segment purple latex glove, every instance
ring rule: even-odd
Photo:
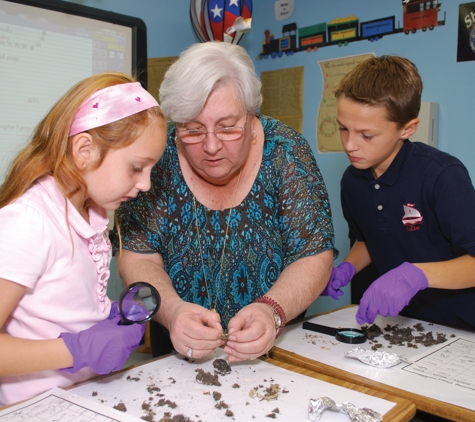
[[[111,301],[111,306],[110,313],[108,319],[110,320],[115,318],[118,316],[120,316],[120,312],[118,308],[118,301]]]
[[[121,315],[117,315],[111,319],[107,319],[100,322],[87,329],[75,334],[66,332],[60,334],[59,338],[62,338],[73,357],[73,367],[61,369],[67,372],[74,373],[85,367],[89,367],[98,374],[105,374],[121,369],[132,351],[138,347],[145,331],[145,324],[118,325],[121,319]]]
[[[122,304],[122,310],[126,316],[129,321],[142,321],[150,316],[150,312],[145,309],[145,304],[141,305],[137,305],[134,300],[128,301],[124,300]],[[118,316],[122,316],[119,310],[118,305],[118,301],[113,301],[115,302],[111,302],[111,307],[110,314],[108,318],[110,320],[115,318]]]
[[[361,325],[367,323],[373,323],[377,315],[388,316],[388,315],[397,316],[403,308],[407,305],[417,292],[428,287],[428,281],[423,271],[412,264],[405,262],[377,279],[373,282],[363,295],[356,316],[356,321]]]
[[[332,269],[332,273],[329,281],[327,285],[320,295],[323,296],[331,296],[333,299],[338,300],[340,296],[345,295],[341,288],[347,285],[352,279],[356,272],[355,268],[351,263],[347,262],[343,262],[337,267]]]
[[[143,306],[136,304],[127,304],[127,309],[124,309],[124,306],[122,306],[122,311],[124,312],[125,310],[125,315],[128,321],[142,321],[146,319],[146,318],[150,316],[150,312],[145,309],[145,304],[143,304]]]

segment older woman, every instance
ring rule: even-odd
[[[160,100],[163,111],[174,123],[170,126],[167,146],[163,156],[152,173],[152,188],[122,206],[118,214],[122,239],[122,249],[119,260],[120,275],[126,284],[141,280],[153,283],[160,292],[163,304],[154,319],[168,331],[175,350],[192,358],[201,358],[223,345],[230,361],[253,359],[269,351],[287,321],[301,314],[319,295],[329,280],[333,258],[333,226],[326,188],[308,143],[300,134],[278,121],[256,113],[262,102],[261,85],[250,58],[242,47],[222,42],[208,42],[190,46],[168,70],[160,89]]]

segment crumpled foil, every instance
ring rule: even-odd
[[[325,410],[330,410],[348,414],[351,421],[364,422],[381,422],[383,419],[381,414],[369,408],[358,408],[352,404],[347,402],[342,403],[338,403],[328,397],[322,397],[318,399],[310,399],[308,409],[308,419],[311,421],[318,421]]]
[[[355,347],[349,351],[345,353],[345,356],[351,358],[355,358],[366,364],[376,367],[383,368],[389,368],[393,366],[397,365],[402,362],[413,363],[403,356],[392,353],[371,350],[365,349],[361,347]]]

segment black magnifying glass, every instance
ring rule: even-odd
[[[159,292],[151,284],[139,281],[130,285],[121,292],[118,301],[118,308],[122,318],[119,324],[122,325],[129,325],[135,323],[142,324],[152,319],[159,309],[161,302],[161,298]]]
[[[307,321],[303,323],[303,329],[305,329],[333,336],[339,341],[344,343],[351,344],[360,344],[366,342],[367,338],[366,332],[362,330],[358,329],[350,328],[334,328],[313,323]]]

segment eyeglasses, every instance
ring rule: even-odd
[[[237,141],[244,135],[247,123],[247,117],[246,122],[243,127],[225,127],[212,131],[208,131],[201,129],[189,129],[185,130],[177,131],[177,135],[183,143],[188,144],[197,144],[203,142],[206,138],[208,133],[213,133],[219,140],[224,142],[233,141]]]

